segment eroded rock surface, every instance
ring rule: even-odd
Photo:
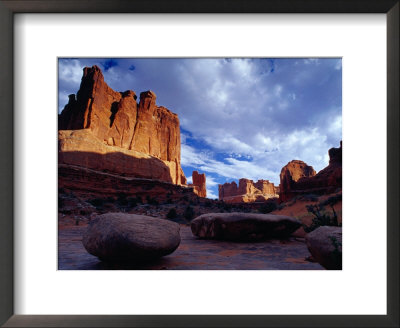
[[[289,236],[301,226],[300,221],[294,218],[286,216],[266,214],[258,214],[234,212],[232,213],[212,213],[204,214],[194,219],[191,223],[191,229],[193,234],[198,237],[206,239],[216,239],[238,241],[260,240],[270,238],[285,238]]]
[[[267,180],[259,180],[255,183],[251,180],[243,178],[239,180],[239,186],[237,186],[236,182],[226,183],[222,185],[219,185],[219,200],[229,203],[241,203],[266,201],[267,199],[278,197],[275,185]]]
[[[107,213],[96,217],[90,222],[88,227],[83,236],[82,242],[87,251],[91,254],[106,262],[127,262],[141,260],[149,260],[161,257],[172,253],[180,244],[180,236],[179,232],[180,228],[178,224],[170,221],[156,218],[133,214],[117,213]]]
[[[342,227],[327,226],[323,226],[318,228],[306,235],[306,243],[309,250],[315,260],[327,269],[334,270],[342,270]]]

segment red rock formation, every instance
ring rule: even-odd
[[[280,175],[280,192],[279,197],[282,202],[286,201],[293,197],[292,192],[294,188],[295,183],[302,178],[307,177],[311,177],[316,175],[316,173],[312,166],[308,166],[307,164],[302,161],[298,160],[293,160],[282,168]]]
[[[106,83],[99,67],[85,67],[78,95],[69,95],[69,102],[59,116],[59,130],[70,130],[87,129],[101,143],[110,147],[106,149],[102,149],[102,153],[133,151],[126,155],[136,157],[138,153],[144,154],[160,160],[167,166],[170,171],[169,177],[163,180],[177,184],[186,184],[186,179],[180,166],[180,132],[178,116],[164,107],[156,106],[156,95],[151,91],[141,92],[139,105],[136,101],[137,97],[134,91],[117,92],[111,89]],[[60,146],[60,151],[73,151],[73,146],[81,147],[77,139],[74,145],[70,143],[68,147],[63,139]],[[126,172],[121,164],[116,173],[123,174],[132,174],[132,167],[126,167]],[[160,178],[154,176],[154,170],[149,166],[145,175],[150,178]],[[104,168],[98,167],[98,169],[107,171],[111,168],[107,164]],[[87,143],[85,151],[90,152],[91,145]],[[98,151],[100,147],[97,143],[92,151]],[[141,175],[146,169],[143,164]],[[87,134],[85,138],[90,138]]]
[[[314,170],[314,174],[311,166],[307,168],[303,165],[305,172],[302,178],[298,172],[294,174],[295,179],[290,177],[290,167],[287,169],[288,165],[294,162],[299,162],[304,163],[300,161],[293,161],[283,168],[281,172],[280,197],[280,201],[283,202],[289,200],[297,195],[306,194],[317,194],[319,195],[333,193],[338,189],[342,187],[342,141],[339,148],[332,148],[328,151],[330,158],[329,165],[325,168],[316,174]],[[295,178],[299,178],[296,181]]]
[[[271,198],[278,197],[275,191],[275,186],[267,180],[259,180],[255,183],[251,180],[243,178],[239,180],[239,186],[237,186],[236,182],[226,183],[222,185],[219,185],[219,200],[230,203],[241,203],[266,201],[266,200]]]
[[[193,171],[192,174],[192,184],[189,184],[190,187],[194,187],[193,188],[194,193],[198,195],[200,197],[206,197],[207,193],[206,192],[206,177],[204,173],[203,174],[199,174],[197,171]]]
[[[91,169],[86,167],[63,164],[58,164],[58,187],[72,192],[80,199],[87,200],[95,198],[117,197],[121,194],[125,194],[129,197],[140,197],[144,202],[148,198],[154,198],[160,201],[170,200],[174,202],[179,201],[182,197],[186,197],[190,200],[195,201],[197,197],[190,188],[186,186],[176,185],[158,180],[136,178],[108,173]]]

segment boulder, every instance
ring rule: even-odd
[[[306,235],[306,243],[309,250],[315,260],[327,269],[332,270],[342,270],[342,227],[326,226],[322,226],[312,231]]]
[[[167,220],[133,214],[117,213],[109,213],[96,216],[90,223],[83,237],[82,243],[88,252],[103,261],[114,262],[128,262],[140,260],[150,260],[170,254],[176,250],[180,243],[179,225],[173,222]]]
[[[300,221],[294,218],[286,216],[266,214],[238,213],[235,212],[231,213],[210,213],[204,214],[194,219],[191,223],[191,229],[194,236],[206,239],[214,239],[238,241],[253,241],[271,238],[285,238],[289,236],[301,226]]]

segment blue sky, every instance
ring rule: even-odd
[[[280,169],[293,159],[300,159],[313,166],[317,172],[329,164],[328,148],[338,147],[342,136],[342,72],[341,59],[307,58],[274,59],[270,58],[210,58],[170,59],[165,58],[143,59],[78,58],[74,59],[59,59],[59,113],[68,101],[68,95],[78,91],[84,66],[99,65],[109,86],[117,91],[133,90],[138,94],[146,90],[153,90],[157,96],[157,103],[178,114],[181,126],[181,163],[186,176],[191,180],[191,171],[196,170],[207,175],[207,193],[209,198],[218,198],[218,184],[245,178],[256,180],[267,179],[278,185]]]

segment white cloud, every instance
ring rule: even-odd
[[[207,198],[212,199],[218,199],[219,197],[219,196],[215,194],[213,190],[207,188]]]
[[[73,83],[78,85],[78,87],[82,77],[82,66],[79,60],[73,59],[71,60],[66,60],[60,61],[59,66],[59,79],[60,79],[69,83]]]
[[[342,116],[340,115],[335,116],[330,122],[328,129],[329,133],[335,135],[341,135],[342,129]]]
[[[274,89],[274,94],[276,97],[280,97],[283,89],[284,88],[280,85],[276,85]]]
[[[58,97],[59,107],[61,109],[63,109],[66,104],[68,103],[69,99],[68,97],[69,93],[64,91],[60,91],[62,92],[59,92],[59,99]]]
[[[320,63],[320,62],[319,58],[307,58],[309,59],[304,59],[304,64],[308,65],[312,64],[319,65]]]
[[[181,144],[181,165],[186,166],[196,166],[205,164],[206,155],[203,153],[199,153],[199,151],[194,148],[189,146],[185,144]]]
[[[216,160],[205,153],[199,156],[194,148],[187,145],[182,145],[181,154],[181,162],[183,166],[188,166],[197,167],[201,172],[210,173],[218,174],[220,176],[225,177],[230,179],[247,178],[256,180],[269,178],[272,182],[273,177],[277,177],[278,173],[269,169],[264,163],[260,163],[264,159],[253,161],[239,160],[235,158],[229,157],[224,158],[224,161],[220,161]],[[215,187],[218,183],[211,177],[207,177],[207,187]]]
[[[218,190],[218,189],[214,187],[217,187],[219,183],[211,176],[209,175],[207,176],[206,174],[206,184],[207,194],[207,198],[214,199],[218,198],[218,196],[215,192],[214,194],[214,190]]]
[[[218,185],[219,183],[217,181],[216,182],[214,178],[210,176],[206,176],[206,183],[207,187],[213,187]]]

